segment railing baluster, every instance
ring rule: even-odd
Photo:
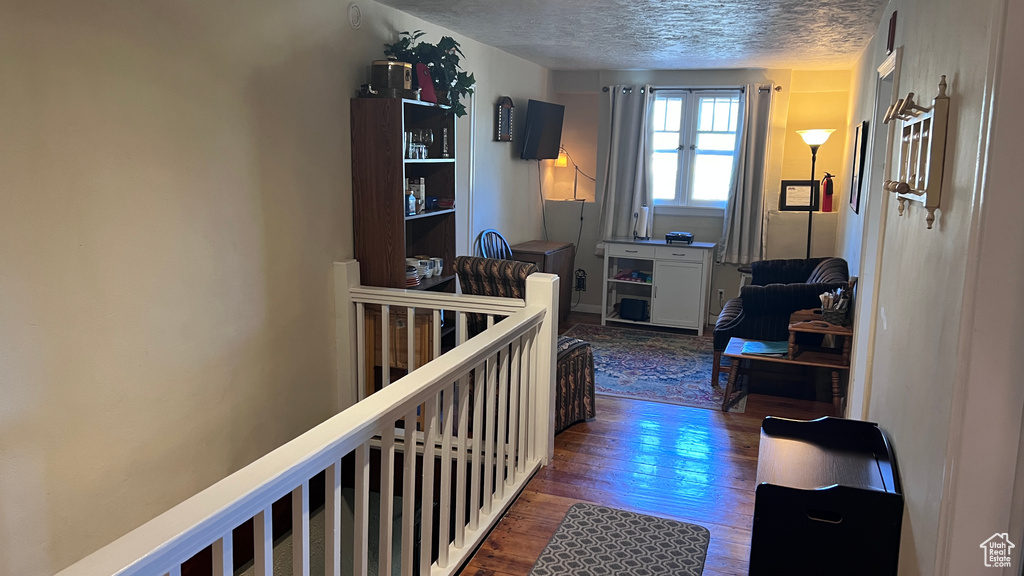
[[[439,554],[437,563],[439,568],[447,568],[449,558],[451,493],[452,451],[452,429],[454,421],[454,382],[445,387],[443,391],[441,422],[442,420],[442,441],[440,463],[441,468],[440,475],[441,482],[440,495],[438,541]]]
[[[520,378],[520,422],[519,445],[519,456],[517,460],[519,473],[525,473],[529,459],[529,436],[531,432],[529,419],[530,415],[530,396],[531,384],[529,378]],[[526,341],[524,359],[528,370],[532,366],[533,354],[533,350],[536,343],[536,339],[531,337]]]
[[[423,472],[421,492],[421,520],[420,524],[421,538],[420,572],[422,576],[430,576],[432,560],[431,558],[433,533],[434,467],[438,429],[438,395],[436,391],[429,395],[423,406],[424,414],[424,427]]]
[[[468,373],[459,379],[458,384],[459,388],[458,433],[456,448],[456,524],[455,545],[457,549],[461,549],[465,543],[466,511],[467,473],[466,462],[467,464],[468,425],[470,413],[470,396],[469,377]]]
[[[496,355],[490,355],[487,360],[486,386],[485,390],[486,398],[486,420],[487,424],[485,452],[483,510],[485,514],[490,514],[494,491],[495,452],[497,448],[496,438],[497,402],[498,363]]]
[[[366,398],[365,390],[368,386],[368,378],[366,362],[366,351],[368,345],[372,346],[374,344],[366,342],[365,309],[365,303],[359,302],[356,306],[356,334],[355,336],[357,344],[356,360],[357,366],[357,381],[355,385],[357,388],[357,397],[360,401]]]
[[[353,535],[354,539],[353,554],[353,575],[358,576],[366,576],[368,569],[369,495],[369,469],[368,444],[364,443],[356,448],[355,453],[354,518]]]
[[[482,438],[484,426],[483,421],[483,406],[485,402],[485,380],[487,376],[485,370],[485,364],[481,363],[474,371],[472,446],[472,464],[470,476],[470,512],[469,527],[475,531],[479,525],[481,480],[481,454]]]
[[[518,447],[519,417],[519,401],[520,379],[512,378],[509,387],[509,393],[510,397],[509,404],[508,457],[508,474],[506,483],[510,485],[514,484],[516,476],[516,471],[515,463],[519,451]],[[513,349],[518,345],[514,342]]]
[[[414,537],[415,511],[416,458],[417,454],[416,427],[417,411],[414,407],[405,417],[405,425],[403,439],[403,454],[404,458],[403,479],[401,572],[402,576],[413,576],[413,554],[415,547]]]
[[[441,353],[441,331],[443,318],[441,309],[433,309],[433,322],[432,326],[433,336],[433,350],[430,358],[433,359],[439,357]]]
[[[326,469],[325,474],[325,571],[325,576],[341,576],[341,541],[342,529],[341,522],[342,516],[341,505],[342,501],[341,484],[341,461],[335,461]]]
[[[496,448],[496,465],[495,498],[499,501],[504,499],[506,449],[508,438],[508,412],[509,372],[503,369],[499,375],[498,400]],[[517,369],[514,363],[512,367],[513,372]]]
[[[292,556],[293,576],[309,576],[309,552],[310,548],[309,537],[309,483],[308,479],[292,491]]]
[[[390,306],[385,304],[381,306],[381,346],[382,388],[387,387],[390,383],[390,332],[389,328],[390,320]]]
[[[384,422],[384,427],[381,434],[380,465],[379,531],[378,562],[378,574],[387,575],[391,574],[393,539],[394,487],[395,483],[394,473],[395,441],[395,422],[389,419]]]
[[[167,576],[181,576],[181,566],[179,565],[175,565],[167,574]]]
[[[532,329],[522,337],[526,343],[524,347],[525,353],[525,361],[528,371],[524,372],[523,384],[525,392],[523,400],[525,406],[533,406],[531,392],[535,387],[537,376],[537,368],[534,361],[537,351],[539,330]],[[532,443],[532,436],[538,424],[538,420],[534,410],[528,408],[525,420],[526,421],[524,442],[529,443],[524,445],[525,458],[532,459],[538,457],[529,447]]]
[[[223,537],[214,542],[213,547],[213,576],[233,576],[233,533],[230,529]]]
[[[410,305],[407,309],[407,372],[410,373],[416,368],[415,361],[415,308]]]
[[[468,318],[466,313],[460,310],[456,315],[456,346],[463,344],[466,341],[468,333]]]
[[[254,576],[273,576],[273,551],[272,528],[272,511],[270,505],[254,517]]]

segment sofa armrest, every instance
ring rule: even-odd
[[[744,314],[754,316],[789,314],[798,310],[814,308],[821,308],[820,294],[846,286],[845,282],[839,283],[809,284],[770,284],[766,286],[748,285],[741,288],[741,295]]]

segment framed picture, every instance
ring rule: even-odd
[[[856,127],[854,144],[852,149],[853,153],[853,162],[851,168],[850,205],[854,212],[859,214],[859,208],[863,175],[868,138],[868,121],[864,120]]]
[[[816,180],[782,180],[779,203],[779,211],[818,211],[820,204],[820,182]]]

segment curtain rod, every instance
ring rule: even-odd
[[[655,92],[661,90],[668,90],[694,92],[732,90],[738,90],[742,92],[746,91],[744,87],[720,87],[684,88],[660,87],[652,87],[650,91]],[[770,91],[772,88],[766,86],[759,86],[758,92]],[[782,91],[782,86],[777,84],[774,88],[775,91]],[[605,85],[602,89],[603,92],[608,92],[611,87]],[[628,87],[623,89],[625,90],[632,91],[632,87]]]
[[[713,91],[711,92],[730,91],[737,90],[742,92],[746,89],[741,86],[700,87],[698,88],[661,86],[663,87],[652,87],[652,92],[661,91],[683,91],[691,93]]]

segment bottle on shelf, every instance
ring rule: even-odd
[[[412,189],[408,189],[406,197],[406,215],[409,216],[417,214],[417,201]]]

